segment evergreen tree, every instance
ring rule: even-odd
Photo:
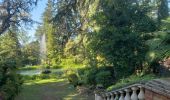
[[[40,34],[42,35],[44,34],[46,35],[47,51],[47,63],[51,65],[56,65],[58,63],[59,59],[59,53],[57,41],[57,37],[56,30],[51,22],[51,21],[53,17],[53,4],[52,0],[48,0],[47,7],[45,8],[45,12],[43,14],[43,23],[41,27],[39,27],[39,32],[44,32]],[[45,31],[40,31],[40,30],[44,30]]]
[[[166,0],[159,0],[158,7],[158,21],[159,21],[168,17],[169,15],[168,1]]]
[[[16,74],[16,69],[21,65],[21,61],[20,56],[21,56],[20,45],[18,41],[17,34],[17,30],[16,26],[12,26],[10,31],[7,32],[9,33],[2,34],[0,38],[1,39],[0,44],[0,76],[0,92],[5,100],[13,100],[14,96],[16,96],[19,91],[20,91],[21,83],[22,83],[19,75]]]

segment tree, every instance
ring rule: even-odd
[[[159,0],[158,5],[158,21],[166,18],[170,15],[169,14],[168,1],[166,0]]]
[[[21,57],[19,56],[21,55],[20,46],[17,35],[19,26],[23,25],[23,23],[32,23],[33,21],[29,16],[30,11],[32,10],[34,6],[37,2],[37,0],[1,0],[0,3],[0,39],[1,37],[0,46],[0,71],[0,93],[3,99],[6,100],[13,100],[15,96],[19,93],[20,89],[22,83],[21,78],[16,72],[17,67],[20,66]]]
[[[39,42],[37,41],[33,41],[25,45],[21,48],[22,52],[22,62],[23,66],[26,65],[35,65],[39,64],[40,60],[39,54],[40,54],[39,46]]]
[[[149,40],[153,38],[153,33],[159,29],[159,25],[158,20],[161,20],[167,17],[168,13],[167,0],[104,0],[106,1],[100,0],[54,0],[53,2],[54,5],[51,16],[48,16],[49,19],[53,19],[47,24],[51,23],[56,30],[55,32],[57,49],[60,49],[64,55],[63,59],[67,59],[72,62],[76,61],[77,59],[81,59],[81,63],[87,66],[93,67],[95,71],[96,70],[103,66],[107,66],[112,67],[112,74],[118,79],[130,75],[139,71],[143,73],[148,69],[149,63],[146,58],[147,54],[150,49],[147,43]],[[63,63],[68,61],[63,60]],[[52,45],[53,43],[48,42]],[[67,65],[70,66],[75,66],[73,65]],[[50,15],[48,10],[48,15]]]
[[[17,36],[17,30],[16,26],[12,26],[10,30],[12,30],[0,36],[1,41],[0,42],[0,75],[0,94],[2,94],[3,99],[7,100],[11,100],[12,99],[19,93],[21,84],[22,83],[21,78],[19,75],[17,75],[15,71],[16,71],[17,67],[19,67],[21,64],[21,56],[20,45]]]
[[[94,53],[99,54],[108,60],[109,62],[114,68],[116,78],[124,77],[130,75],[136,71],[134,70],[141,69],[139,70],[144,69],[143,63],[145,62],[145,58],[148,48],[148,47],[145,43],[145,35],[150,32],[154,32],[156,29],[156,25],[154,21],[146,14],[149,12],[148,7],[149,9],[149,5],[145,5],[145,4],[134,1],[120,0],[116,0],[113,1],[109,0],[105,1],[107,2],[100,1],[99,3],[99,7],[100,9],[95,13],[93,17],[92,17],[95,23],[95,27],[99,28],[94,29],[92,33],[93,39],[91,43],[92,51],[93,49]]]
[[[2,0],[0,3],[0,35],[4,33],[7,29],[9,29],[12,24],[16,24],[14,25],[19,26],[23,25],[20,23],[32,23],[33,21],[29,16],[29,14],[33,7],[37,2],[37,0]]]
[[[39,38],[45,34],[46,40],[45,39],[47,46],[47,60],[48,64],[53,65],[57,65],[57,64],[59,61],[59,54],[60,56],[59,51],[60,53],[59,48],[60,48],[58,44],[59,44],[59,38],[56,32],[56,30],[54,26],[51,22],[51,21],[53,17],[53,4],[52,0],[48,0],[47,7],[45,8],[45,12],[43,14],[42,18],[43,22],[42,25],[39,26],[36,32],[38,37],[39,37]]]
[[[71,39],[77,41],[80,36],[77,48],[83,48],[84,52],[86,52],[86,57],[84,58],[90,59],[91,62],[98,61],[97,58],[98,57],[104,58],[107,63],[107,65],[115,67],[115,72],[116,76],[121,77],[126,76],[135,72],[138,67],[142,68],[145,60],[145,56],[148,48],[145,43],[145,39],[146,33],[153,32],[157,29],[154,21],[147,15],[150,11],[151,7],[149,4],[150,1],[146,0],[141,1],[135,0],[108,0],[104,1],[100,0],[95,0],[89,1],[87,0],[63,1],[57,0],[56,14],[53,21],[57,28],[58,33],[60,33],[63,37],[65,41],[67,47]],[[95,64],[97,65],[90,63],[94,66],[97,66],[101,64]],[[128,68],[128,73],[122,71],[127,71]],[[73,49],[76,47],[72,47]]]

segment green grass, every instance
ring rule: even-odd
[[[120,88],[128,85],[136,83],[145,82],[153,79],[158,78],[158,77],[152,74],[147,74],[149,75],[139,76],[133,75],[127,78],[122,79],[117,82],[113,85],[107,88],[108,91],[112,91],[111,90]]]
[[[30,70],[41,69],[43,67],[39,65],[30,66],[32,65],[28,65],[24,67],[20,67],[19,70]]]
[[[94,100],[94,96],[92,95],[89,96],[83,95],[78,94],[74,87],[68,83],[68,81],[64,79],[46,79],[42,80],[33,80],[27,81],[23,84],[23,88],[21,92],[16,98],[15,100]]]

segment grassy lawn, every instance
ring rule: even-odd
[[[16,98],[15,100],[94,100],[94,96],[92,95],[89,96],[85,95],[81,95],[76,92],[75,88],[72,87],[74,86],[69,85],[68,81],[63,79],[45,79],[43,80],[35,80],[27,81],[23,84],[23,88],[21,92]]]

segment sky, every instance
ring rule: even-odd
[[[42,22],[41,17],[43,12],[44,12],[47,2],[47,0],[40,0],[37,5],[33,10],[31,13],[33,21],[34,20],[35,21]],[[33,28],[32,26],[30,30],[28,30],[29,35],[33,38],[35,33],[35,31],[37,27],[36,23],[34,26],[33,24]]]

